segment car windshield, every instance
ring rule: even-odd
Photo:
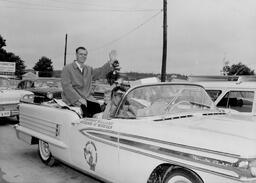
[[[0,88],[3,89],[10,88],[10,84],[9,80],[4,78],[0,78]]]
[[[206,92],[202,87],[196,85],[180,84],[159,84],[161,85],[147,86],[139,87],[129,92],[123,100],[117,115],[121,117],[127,115],[135,115],[132,117],[146,117],[160,115],[172,114],[177,113],[209,111],[216,110],[214,103]],[[129,114],[129,112],[124,112],[125,108],[131,110],[133,114]]]
[[[61,90],[61,81],[59,80],[36,80],[34,83],[34,87],[37,88],[50,88],[54,87],[55,88],[60,88]]]

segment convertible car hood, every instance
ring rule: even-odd
[[[8,89],[6,90],[0,90],[0,104],[12,104],[19,103],[19,100],[26,94],[32,94],[31,92],[23,90],[16,90]]]
[[[197,120],[195,120],[195,123],[192,127],[190,124],[190,128],[199,130],[203,130],[211,132],[216,134],[223,135],[232,136],[249,139],[254,140],[256,140],[256,121],[253,121],[253,118],[249,118],[245,116],[240,116],[240,118],[235,117],[237,116],[229,115],[225,115],[224,117],[222,116],[206,117],[202,117]]]
[[[175,127],[172,129],[179,129],[179,131],[184,131],[184,137],[180,136],[181,141],[188,145],[192,143],[196,146],[203,148],[225,152],[231,152],[234,154],[243,154],[243,156],[249,156],[256,157],[256,150],[255,152],[256,145],[256,122],[253,122],[252,119],[247,118],[241,119],[237,119],[230,115],[221,116],[199,116],[184,120],[176,120],[176,122],[170,122],[170,126]]]
[[[161,121],[158,121],[150,125],[146,125],[147,123],[137,123],[136,133],[147,137],[169,143],[180,144],[190,147],[194,147],[199,148],[222,152],[226,152],[237,155],[241,155],[244,157],[256,157],[256,123],[253,119],[248,117],[237,119],[231,115],[227,115],[205,116],[197,114],[198,115],[191,115],[185,118],[179,119],[173,119]],[[134,133],[134,128],[133,130],[127,133]]]

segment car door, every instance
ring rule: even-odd
[[[129,91],[123,97],[119,105],[115,114],[114,119],[116,120],[115,124],[118,128],[119,132],[118,136],[118,140],[119,163],[120,168],[118,174],[118,182],[123,183],[135,183],[146,182],[152,170],[152,166],[155,162],[148,155],[148,149],[152,148],[149,144],[144,142],[149,138],[143,135],[149,131],[154,131],[154,126],[150,125],[150,122],[140,117],[148,114],[141,112],[147,109],[150,105],[150,101],[154,96],[159,88],[158,86],[154,87],[148,86],[146,87],[139,87]]]
[[[113,182],[117,182],[117,174],[119,166],[118,161],[119,160],[118,153],[118,132],[115,123],[116,120],[101,119],[91,118],[84,118],[74,123],[73,122],[70,132],[70,137],[71,157],[74,164],[76,166],[80,169],[107,180]]]

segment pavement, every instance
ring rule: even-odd
[[[93,178],[80,172],[64,164],[60,163],[52,167],[47,166],[41,162],[38,153],[38,145],[30,145],[16,138],[15,130],[12,126],[18,122],[14,119],[8,118],[0,118],[0,183],[103,183]]]

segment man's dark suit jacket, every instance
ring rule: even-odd
[[[107,73],[113,70],[113,68],[109,62],[108,62],[101,67],[93,69],[93,68],[87,65],[84,66],[83,71],[84,72],[81,72],[77,65],[74,60],[74,62],[65,66],[62,71],[62,78],[61,80],[63,92],[62,93],[62,99],[66,104],[71,105],[75,105],[76,102],[81,98],[92,101],[96,101],[94,97],[91,95],[92,85],[92,80],[95,80],[101,77],[105,77]]]

